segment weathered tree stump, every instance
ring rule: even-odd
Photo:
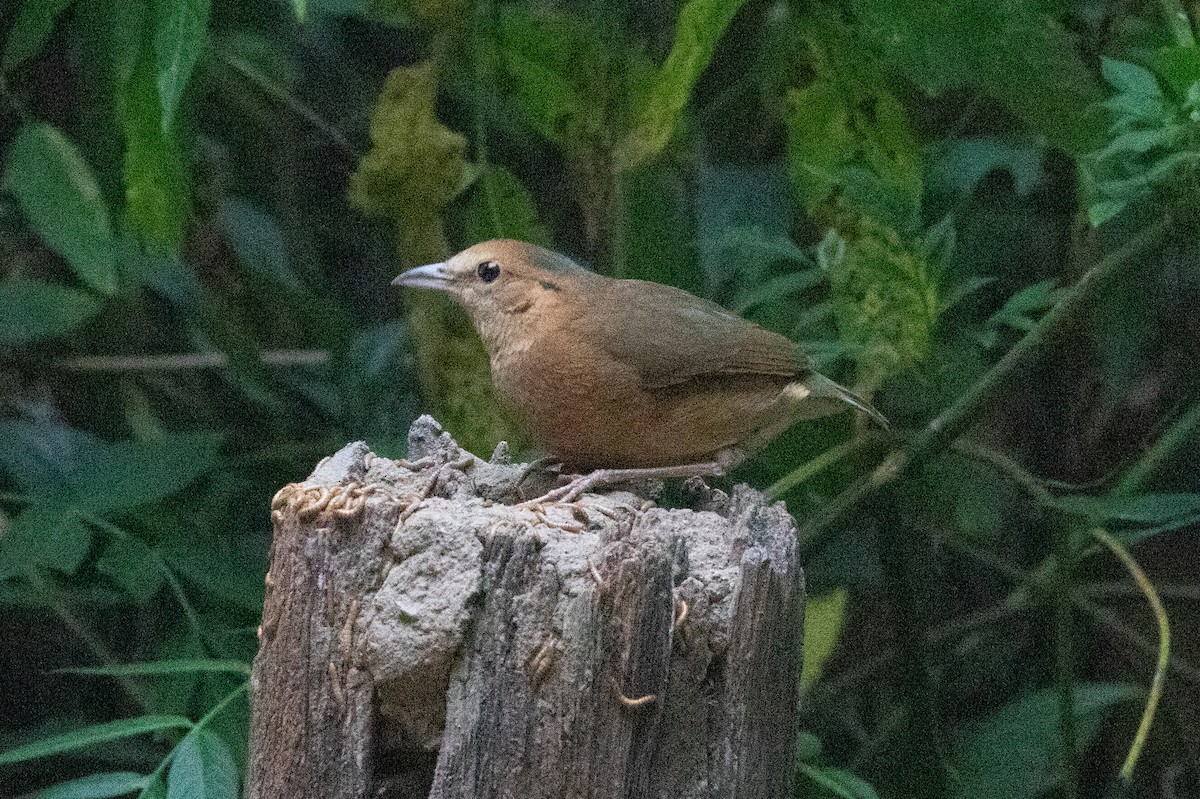
[[[666,510],[626,492],[587,496],[576,506],[549,505],[543,514],[504,503],[526,467],[480,460],[464,452],[427,416],[410,431],[410,462],[375,458],[363,443],[351,444],[319,465],[307,481],[282,489],[272,506],[275,534],[258,655],[253,666],[250,759],[246,790],[249,799],[385,797],[565,799],[596,798],[790,797],[803,605],[803,576],[797,562],[794,524],[781,504],[767,505],[759,493],[740,485],[731,497],[697,483],[688,486],[696,509]]]

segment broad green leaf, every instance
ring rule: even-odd
[[[148,782],[149,777],[131,772],[111,772],[94,774],[69,781],[50,787],[31,795],[30,799],[110,799],[123,796],[134,791],[140,791]]]
[[[72,490],[67,476],[83,458],[94,457],[106,451],[108,445],[89,433],[46,418],[36,421],[0,418],[0,463],[11,479],[26,492],[49,498],[61,498]]]
[[[15,277],[0,282],[0,345],[23,345],[44,338],[64,335],[72,331],[99,312],[102,304],[97,298],[84,292],[57,284]]]
[[[1076,155],[1093,149],[1101,138],[1105,124],[1099,111],[1100,87],[1076,43],[1075,36],[1041,8],[1037,0],[1014,0],[1002,4],[983,0],[930,0],[916,4],[907,0],[853,0],[861,30],[891,62],[930,95],[940,95],[955,88],[971,88],[1003,102],[1035,132],[1046,137],[1051,144]]]
[[[1062,755],[1059,728],[1058,689],[1045,689],[1013,701],[961,737],[955,749],[954,765],[959,777],[955,795],[964,799],[1033,799],[1054,787],[1062,777]],[[1074,711],[1078,744],[1085,748],[1096,733],[1107,712],[1116,705],[1137,698],[1142,692],[1132,684],[1076,683]]]
[[[1044,153],[1042,148],[1029,144],[1008,141],[997,137],[955,139],[942,144],[937,160],[931,165],[930,184],[963,199],[970,196],[983,178],[998,170],[1006,170],[1012,178],[1016,193],[1023,197],[1028,195],[1043,178]]]
[[[92,170],[72,143],[55,128],[43,123],[28,123],[19,131],[8,152],[4,176],[4,189],[14,195],[32,226],[44,240],[70,264],[80,280],[99,293],[110,295],[118,290],[117,268],[114,257],[114,241],[107,208]]]
[[[910,235],[919,229],[923,182],[923,158],[905,108],[889,88],[888,79],[865,54],[861,42],[848,30],[823,13],[812,17],[803,35],[812,53],[814,78],[801,88],[788,90],[785,100],[784,119],[788,132],[787,151],[788,168],[796,193],[811,213],[830,210],[824,206],[833,202],[837,211],[853,217],[870,216],[879,224]]]
[[[15,763],[77,750],[96,744],[168,729],[184,729],[192,727],[192,722],[182,716],[166,715],[147,715],[99,724],[32,742],[0,754],[0,765]]]
[[[1035,317],[1050,309],[1057,301],[1062,291],[1057,285],[1057,279],[1048,279],[1026,287],[1010,297],[1002,308],[989,319],[987,325],[993,327],[1002,325],[1026,332],[1032,329],[1037,323]]]
[[[263,579],[264,568],[258,564],[225,548],[221,549],[205,545],[171,547],[162,550],[162,555],[174,571],[202,591],[209,599],[232,604],[253,613],[261,612],[264,592]]]
[[[40,52],[51,34],[56,20],[75,0],[24,0],[10,31],[0,63],[0,71],[9,72],[35,56]]]
[[[126,538],[111,538],[104,551],[95,563],[96,570],[110,579],[129,595],[139,602],[148,601],[162,586],[166,577],[151,548],[140,540],[131,536]]]
[[[819,785],[834,795],[846,799],[878,799],[878,794],[870,784],[850,772],[840,769],[829,767],[817,766],[807,763],[802,763],[799,768],[800,772]]]
[[[1154,61],[1154,72],[1161,77],[1163,82],[1175,96],[1186,99],[1190,90],[1195,90],[1200,79],[1200,47],[1192,46],[1190,47],[1163,47],[1156,53]]]
[[[126,81],[118,87],[117,114],[125,136],[124,178],[126,222],[142,243],[155,252],[177,254],[181,248],[188,209],[188,187],[181,153],[172,131],[164,129],[154,52],[148,43],[143,43]]]
[[[228,748],[217,734],[207,729],[197,729],[185,736],[175,750],[167,781],[167,799],[238,799],[238,771]]]
[[[446,247],[442,212],[463,186],[465,139],[442,124],[434,113],[437,90],[437,77],[433,63],[429,62],[417,66],[394,69],[388,76],[372,117],[370,132],[372,148],[361,160],[350,181],[350,199],[367,215],[389,219],[396,225],[402,256],[424,260],[439,257]]]
[[[153,0],[155,8],[154,48],[157,67],[157,85],[161,108],[161,127],[164,132],[171,129],[185,88],[204,46],[210,9],[210,0]]]
[[[677,129],[695,83],[710,61],[720,38],[746,0],[688,0],[679,11],[672,47],[663,65],[657,71],[649,88],[636,107],[634,125],[618,149],[617,163],[626,170],[632,170],[663,150]]]
[[[1108,520],[1147,524],[1162,524],[1200,512],[1200,493],[1176,493],[1172,494],[1150,494],[1121,497],[1066,496],[1058,499],[1050,506],[1069,513],[1087,516],[1100,521]]]
[[[505,5],[500,12],[500,23],[497,33],[498,63],[505,86],[517,101],[517,105],[528,123],[542,136],[551,142],[564,145],[581,138],[588,119],[595,111],[581,85],[585,75],[595,70],[594,65],[580,71],[571,53],[581,54],[587,64],[604,59],[591,52],[601,46],[602,36],[583,21],[566,13],[545,8],[530,9]]]
[[[10,523],[9,529],[0,541],[0,550],[9,561],[30,566],[46,566],[66,574],[73,574],[82,563],[92,544],[92,531],[80,520],[69,505],[56,502],[38,502],[23,509]]]
[[[248,202],[239,198],[227,198],[222,201],[218,210],[217,221],[242,263],[255,278],[274,289],[282,288],[290,292],[302,292],[304,287],[289,263],[287,243],[282,231],[274,218],[256,208]]]
[[[1154,75],[1151,71],[1140,65],[1105,57],[1101,57],[1101,68],[1104,79],[1120,92],[1136,96],[1162,98],[1162,92]]]
[[[514,174],[502,166],[488,164],[471,185],[457,214],[461,223],[456,226],[461,232],[461,238],[467,245],[495,238],[511,238],[548,246],[552,243],[549,232],[538,220],[537,211],[530,193]]]
[[[169,675],[202,672],[213,672],[234,673],[248,675],[250,671],[250,665],[242,661],[201,658],[153,661],[141,663],[131,663],[97,667],[72,667],[56,669],[53,673],[78,675],[121,676]]]
[[[803,641],[803,664],[800,686],[801,694],[807,693],[820,677],[826,662],[833,652],[839,639],[846,615],[847,593],[844,588],[839,588],[823,596],[806,600]]]
[[[179,491],[219,464],[220,435],[208,432],[176,433],[158,439],[120,442],[111,446],[104,452],[85,457],[70,477],[77,491],[72,500],[93,513],[107,514],[124,511],[165,498]]]
[[[302,23],[305,22],[307,15],[307,9],[308,5],[307,0],[292,0],[293,12],[297,20]]]

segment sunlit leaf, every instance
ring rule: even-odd
[[[118,287],[113,235],[106,206],[91,168],[68,139],[54,127],[41,123],[28,123],[19,131],[8,152],[3,181],[4,189],[14,195],[32,226],[50,247],[65,258],[80,279],[96,291],[107,295],[115,293]]]
[[[188,734],[176,748],[167,781],[167,799],[238,799],[238,771],[228,748],[218,735],[207,729],[198,729]]]
[[[687,0],[680,10],[677,19],[672,47],[664,63],[656,72],[648,90],[641,98],[636,109],[634,126],[618,149],[617,160],[626,169],[633,169],[662,151],[678,127],[695,83],[711,59],[720,37],[746,0]]]
[[[124,179],[127,223],[143,244],[158,252],[177,254],[181,248],[188,209],[187,181],[178,144],[172,131],[164,129],[155,56],[150,45],[143,44],[126,82],[119,87],[117,99],[117,114],[125,136]]]
[[[963,799],[1029,799],[1044,794],[1060,781],[1062,774],[1062,750],[1059,727],[1059,692],[1055,689],[1045,689],[1013,701],[961,737],[955,749],[954,764],[959,777],[954,795]],[[1133,685],[1083,682],[1074,686],[1076,731],[1079,747],[1086,747],[1094,736],[1107,712],[1117,705],[1140,696],[1140,689]]]
[[[0,282],[0,345],[22,345],[44,338],[64,335],[74,330],[97,313],[101,307],[101,302],[93,296],[81,291],[56,284],[15,277]]]
[[[437,88],[437,78],[433,62],[416,66],[394,69],[388,76],[372,117],[370,131],[372,148],[361,160],[350,182],[350,200],[368,215],[389,219],[396,225],[402,253],[419,260],[435,260],[441,257],[445,244],[442,211],[459,192],[463,184],[465,139],[442,124],[434,113]]]
[[[29,799],[110,799],[123,796],[134,791],[139,791],[148,783],[148,777],[131,772],[113,772],[94,774],[65,782],[42,790],[31,795]]]
[[[70,732],[46,738],[0,753],[0,766],[77,750],[100,743],[167,729],[191,728],[192,723],[185,717],[169,715],[147,715],[94,725]]]
[[[807,599],[805,604],[803,662],[800,685],[801,693],[806,693],[820,678],[826,662],[833,652],[839,639],[846,615],[847,593],[843,587],[822,596]]]
[[[157,71],[157,84],[161,107],[161,126],[164,131],[170,130],[182,96],[205,42],[211,0],[153,0],[155,21],[154,42]]]
[[[75,0],[24,0],[10,30],[0,62],[0,70],[7,72],[11,71],[40,52],[51,34],[56,21]]]
[[[0,550],[11,562],[26,565],[46,566],[67,574],[73,574],[82,563],[91,546],[92,531],[80,521],[69,505],[47,501],[29,505],[13,518],[5,535],[0,541]]]

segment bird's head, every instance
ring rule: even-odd
[[[465,306],[477,323],[485,323],[492,317],[520,314],[568,290],[568,286],[582,277],[593,274],[564,256],[536,245],[512,240],[491,240],[467,248],[445,261],[415,268],[401,274],[392,281],[394,285],[444,290]]]

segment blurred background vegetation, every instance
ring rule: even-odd
[[[408,422],[427,409],[483,457],[502,437],[521,442],[492,401],[482,351],[462,313],[437,297],[391,290],[392,275],[489,237],[514,237],[548,244],[608,274],[663,281],[712,298],[807,345],[826,371],[871,396],[894,423],[891,437],[859,427],[848,415],[798,426],[735,475],[784,499],[801,524],[810,591],[798,797],[1200,796],[1200,435],[1200,54],[1196,3],[1086,0],[641,0],[633,3],[435,0],[6,0],[0,27],[0,794],[52,797],[235,797],[246,750],[246,672],[254,651],[274,492],[351,439],[400,457]],[[1144,592],[1155,585],[1173,625],[1170,655]],[[1149,735],[1137,733],[1155,673],[1166,682]],[[1117,554],[1128,549],[1149,575],[1139,588]]]

